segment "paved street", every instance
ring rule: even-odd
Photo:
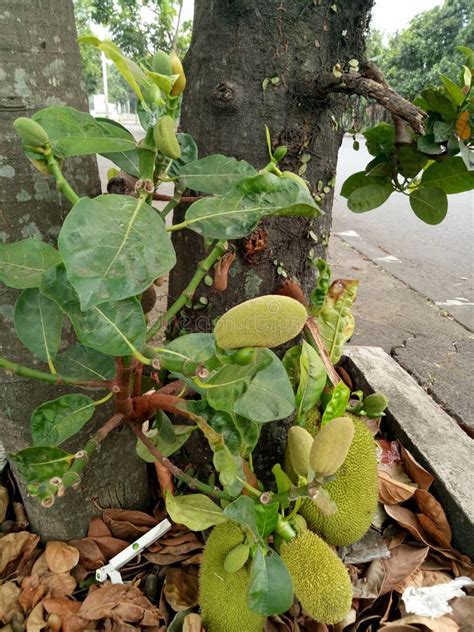
[[[357,215],[348,210],[345,199],[337,196],[334,204],[333,231],[369,258],[382,265],[395,276],[451,314],[464,326],[474,331],[474,261],[473,254],[474,232],[473,214],[474,206],[474,194],[470,192],[447,197],[449,201],[448,215],[439,226],[428,226],[418,219],[411,210],[407,198],[400,194],[393,194],[382,208]],[[360,151],[352,150],[352,139],[346,137],[340,152],[337,179],[337,192],[348,175],[363,169],[371,158],[366,149],[362,138]]]

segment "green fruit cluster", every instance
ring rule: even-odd
[[[337,472],[335,480],[323,485],[337,506],[337,512],[330,516],[325,516],[311,499],[304,499],[299,513],[307,520],[308,528],[320,535],[327,542],[332,545],[343,546],[351,544],[362,538],[369,528],[377,507],[378,491],[377,466],[375,444],[372,436],[363,421],[352,415],[354,426],[354,436],[346,458],[344,462]]]
[[[199,599],[203,621],[208,632],[262,632],[265,619],[251,611],[247,605],[247,594],[250,581],[250,572],[247,565],[234,572],[227,572],[224,565],[229,553],[244,542],[244,535],[237,523],[227,522],[215,527],[206,543],[200,568],[199,587]]]
[[[282,544],[280,554],[286,565],[293,580],[294,592],[307,614],[320,623],[327,624],[333,624],[343,620],[350,610],[352,598],[352,587],[348,573],[344,565],[331,548],[319,537],[310,531],[303,531],[291,542]]]
[[[214,332],[218,346],[223,349],[228,349],[246,347],[276,347],[287,342],[300,333],[307,319],[307,312],[305,307],[297,301],[289,297],[277,295],[267,295],[246,301],[232,308],[218,320]]]

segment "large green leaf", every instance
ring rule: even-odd
[[[365,171],[360,171],[353,174],[346,179],[343,184],[341,190],[341,195],[346,198],[347,198],[356,190],[371,184],[379,184],[383,183],[383,179],[379,177],[368,176]]]
[[[306,414],[313,409],[319,400],[326,383],[327,373],[322,361],[316,350],[303,340],[299,362],[299,382],[295,400],[296,409],[297,413],[296,418],[296,423],[304,426]]]
[[[50,365],[60,346],[63,315],[56,303],[40,293],[37,287],[23,290],[16,302],[14,312],[14,323],[17,334],[22,343],[36,356]]]
[[[239,161],[232,157],[216,154],[194,161],[183,166],[179,171],[179,175],[184,187],[199,191],[206,193],[222,195],[228,191],[244,177],[257,175],[257,171],[250,164],[243,160]]]
[[[295,403],[293,390],[286,371],[280,360],[272,351],[266,349],[261,351],[269,363],[266,367],[259,371],[252,378],[243,395],[236,400],[233,409],[235,414],[260,424],[288,417],[294,411]]]
[[[243,179],[222,197],[213,197],[200,199],[191,205],[185,216],[187,226],[199,233],[207,237],[219,239],[234,239],[243,237],[255,229],[261,219],[266,216],[298,216],[313,217],[319,209],[306,188],[289,178],[281,178],[272,174],[266,173]]]
[[[276,552],[259,546],[256,551],[252,564],[249,590],[247,602],[250,610],[263,616],[282,613],[289,609],[293,602],[293,586],[291,577],[283,561]]]
[[[75,456],[57,447],[43,446],[31,447],[9,455],[10,459],[17,467],[21,475],[29,482],[36,482],[47,481],[53,477],[62,477],[69,467]]]
[[[164,348],[159,350],[158,355],[162,368],[172,372],[182,373],[186,375],[194,374],[195,370],[200,364],[204,364],[215,355],[216,348],[213,334],[203,333],[193,333],[181,336],[167,344]]]
[[[138,150],[135,148],[128,151],[122,151],[110,153],[106,152],[99,152],[101,155],[115,163],[118,167],[130,175],[137,178],[140,176]],[[98,121],[108,136],[115,136],[127,139],[135,142],[133,135],[123,126],[119,123],[115,121],[100,117],[96,117],[95,121]]]
[[[358,282],[357,280],[346,280],[342,279],[334,282],[331,286],[329,290],[322,309],[317,317],[317,321],[322,339],[331,360],[334,364],[338,362],[342,355],[345,342],[352,336],[354,329],[354,319],[351,311],[351,307],[356,297]]]
[[[370,184],[354,190],[349,196],[347,204],[350,210],[357,213],[369,211],[382,205],[389,197],[393,191],[393,188],[392,184],[388,182],[384,184]]]
[[[422,184],[424,188],[429,186],[438,188],[442,190],[447,194],[455,194],[474,189],[474,172],[468,170],[466,165],[461,157],[452,157],[445,160],[431,164],[425,171],[422,178]]]
[[[41,293],[57,303],[70,319],[79,339],[85,346],[90,347],[105,354],[114,356],[129,355],[136,349],[140,350],[144,346],[146,328],[144,315],[138,300],[133,298],[107,303],[100,306],[95,306],[85,312],[81,310],[78,296],[67,278],[65,268],[62,263],[52,267],[42,276]]]
[[[247,533],[250,533],[255,541],[262,540],[257,525],[257,517],[255,507],[255,502],[247,496],[241,496],[235,500],[224,508],[224,515],[229,519],[243,526]]]
[[[411,207],[418,218],[428,224],[435,225],[440,223],[446,216],[448,208],[448,201],[446,193],[440,188],[436,187],[419,187],[412,192],[409,197]]]
[[[110,301],[124,299],[139,294],[149,287],[155,278],[168,272],[176,262],[174,250],[162,220],[153,208],[140,199],[118,195],[102,195],[95,198],[82,198],[74,206],[66,218],[58,238],[59,249],[64,261],[69,279],[79,296],[82,310]]]
[[[118,132],[114,133],[111,125],[107,128],[94,119],[90,114],[65,106],[53,106],[39,111],[33,115],[32,119],[39,123],[47,132],[51,142],[54,153],[63,158],[98,153],[122,152],[132,150],[136,147],[135,141],[131,135],[126,137]]]
[[[351,393],[350,390],[342,380],[333,388],[330,400],[328,402],[325,407],[321,422],[321,426],[323,426],[333,419],[344,416],[347,406],[348,406]]]
[[[79,431],[93,415],[95,410],[94,400],[82,394],[68,394],[42,404],[32,413],[31,420],[33,445],[43,445],[58,446]]]
[[[236,414],[241,414],[234,408],[249,385],[252,378],[268,361],[264,356],[263,352],[259,351],[259,363],[241,366],[230,364],[224,366],[220,368],[208,379],[203,383],[197,384],[206,390],[208,404],[215,410],[231,413],[235,410]]]
[[[182,524],[195,531],[200,531],[208,528],[228,521],[228,517],[224,514],[222,509],[208,497],[202,494],[195,494],[183,496],[173,496],[168,492],[166,495],[166,508],[172,520],[178,524]]]
[[[6,285],[13,288],[22,289],[39,287],[42,274],[51,266],[60,261],[60,256],[57,250],[45,243],[33,238],[28,238],[21,241],[12,243],[4,243],[0,244],[0,280]]]
[[[93,349],[85,347],[77,343],[64,352],[56,356],[55,363],[56,368],[59,374],[79,380],[110,380],[115,374],[115,364],[113,358],[109,355],[105,355]]]
[[[394,147],[394,126],[386,123],[380,123],[380,124],[372,128],[365,130],[363,134],[366,140],[366,145],[368,150],[371,155],[376,156],[379,154],[384,153],[388,155]]]
[[[255,506],[257,526],[259,532],[262,538],[266,538],[273,533],[277,526],[279,517],[278,509],[279,505],[278,501],[265,505],[258,502]]]
[[[196,428],[196,426],[177,425],[173,426],[176,438],[172,441],[166,441],[161,432],[156,428],[149,430],[146,434],[163,456],[168,457],[172,455],[180,449],[186,442],[189,438],[191,434]],[[157,460],[140,440],[137,440],[136,449],[136,453],[140,458],[149,463],[153,463]]]

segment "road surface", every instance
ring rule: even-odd
[[[340,151],[337,175],[336,195],[333,212],[333,232],[408,285],[454,316],[456,320],[469,329],[474,331],[474,284],[473,280],[474,262],[473,253],[474,233],[473,212],[474,192],[448,196],[449,206],[448,215],[442,223],[436,226],[427,225],[417,218],[411,210],[407,198],[400,194],[393,194],[382,207],[365,213],[356,214],[347,209],[346,200],[338,194],[345,179],[353,173],[364,169],[371,158],[362,141],[359,152],[352,150],[352,139],[346,136]]]

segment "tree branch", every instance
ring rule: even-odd
[[[351,94],[356,94],[373,99],[394,115],[406,121],[415,132],[422,135],[425,133],[424,119],[427,115],[423,110],[416,106],[393,90],[386,84],[369,77],[356,73],[345,73],[339,78],[332,73],[322,73],[318,76],[317,83],[317,90],[322,93],[333,92]]]

